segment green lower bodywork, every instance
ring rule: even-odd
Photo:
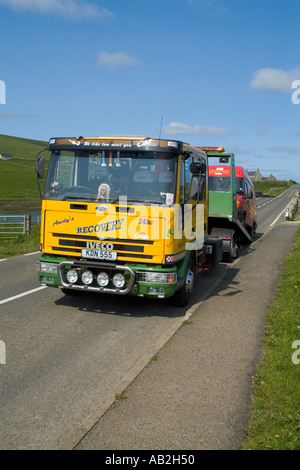
[[[171,297],[184,285],[190,252],[187,251],[184,258],[171,266],[161,265],[152,265],[141,263],[129,263],[125,265],[135,273],[142,271],[143,272],[149,271],[152,272],[177,273],[177,282],[173,284],[165,284],[145,282],[138,281],[136,276],[133,287],[127,295],[134,295],[150,297]],[[60,281],[58,274],[43,272],[38,271],[38,279],[41,284],[51,287],[63,287]],[[43,254],[39,257],[38,262],[43,262],[52,263],[57,265],[62,262],[77,262],[79,259]],[[148,287],[159,288],[165,288],[163,293],[148,292]],[[83,291],[89,291],[88,287],[80,290]],[[98,286],[94,282],[93,287]],[[100,287],[98,292],[101,293]],[[101,266],[99,266],[99,270],[101,270]],[[118,294],[117,290],[115,293]]]

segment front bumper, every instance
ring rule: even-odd
[[[133,295],[164,298],[172,296],[184,283],[184,279],[177,279],[177,266],[162,267],[161,265],[133,264],[127,265],[116,264],[107,262],[97,262],[83,259],[79,260],[71,259],[63,259],[47,255],[42,255],[37,262],[38,277],[41,284],[43,284],[54,287],[61,287],[65,289],[123,295]],[[121,288],[117,288],[112,280],[115,273],[122,273],[125,278],[125,285]],[[100,286],[97,282],[97,275],[103,271],[109,274],[109,282],[107,286]],[[82,275],[87,269],[93,273],[93,280],[91,284],[87,285],[82,282]],[[67,272],[74,268],[78,273],[78,280],[74,283],[70,283],[67,278]],[[155,276],[150,276],[151,282],[147,282],[148,277],[144,274],[148,272]],[[165,277],[166,281],[156,282],[156,278]]]
[[[105,263],[98,263],[82,260],[72,262],[68,261],[59,262],[58,267],[57,266],[60,283],[63,287],[78,290],[85,290],[99,292],[121,294],[127,294],[131,291],[135,278],[135,274],[130,267],[121,265]],[[69,282],[66,277],[66,272],[73,267],[81,273],[88,269],[96,275],[96,272],[104,270],[104,272],[110,272],[110,279],[112,276],[111,272],[124,274],[126,282],[124,288],[118,288],[115,286],[111,287],[112,284],[111,279],[109,285],[104,287],[96,284],[95,278],[91,285],[86,285],[83,283],[77,282],[73,284]]]

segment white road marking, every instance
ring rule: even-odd
[[[289,205],[291,203],[289,203],[278,216],[272,223],[272,224],[269,225],[272,226],[277,222],[277,221],[280,217],[285,211]]]
[[[0,305],[6,303],[24,296],[26,296],[38,291],[46,288],[47,286],[44,285],[39,287],[22,293],[8,298],[6,299],[0,300]]]
[[[37,252],[33,252],[24,254],[24,256],[28,256],[36,254],[39,254],[37,253],[41,254],[41,252],[39,251],[35,251]]]
[[[271,199],[257,207],[257,209],[258,209],[274,201],[276,199],[274,198]]]
[[[28,256],[36,254],[41,254],[41,252],[39,251],[35,251],[37,252],[34,252],[23,254],[23,256]],[[2,259],[0,259],[0,263],[1,261],[5,261],[8,259],[6,258]]]

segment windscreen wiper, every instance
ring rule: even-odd
[[[76,196],[66,195],[61,199],[62,201],[69,200],[80,200],[94,202],[98,200],[95,198],[86,197],[82,196]]]

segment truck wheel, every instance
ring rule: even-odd
[[[234,260],[233,259],[237,257],[237,255],[236,242],[234,237],[233,236],[230,240],[230,245],[229,252],[224,252],[223,255],[223,261],[226,262],[230,263]]]
[[[190,258],[186,274],[185,282],[183,286],[176,292],[172,298],[172,303],[174,306],[183,307],[187,306],[189,302],[195,286],[195,268],[192,261],[191,256]]]

